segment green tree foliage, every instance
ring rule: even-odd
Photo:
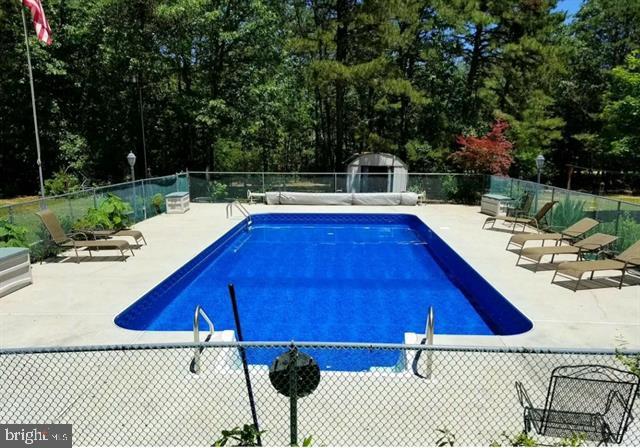
[[[604,124],[604,131],[603,136],[607,145],[607,152],[618,159],[624,161],[625,164],[632,163],[636,165],[640,158],[638,151],[640,147],[640,51],[635,51],[627,56],[625,64],[611,69],[611,87],[605,96],[602,117]]]
[[[571,23],[556,8],[557,0],[184,0],[48,0],[43,3],[53,32],[54,44],[47,47],[37,42],[31,29],[30,35],[45,177],[63,172],[83,183],[119,181],[129,173],[125,155],[132,150],[138,155],[137,177],[144,175],[143,122],[148,170],[154,175],[183,170],[341,171],[354,153],[383,150],[408,161],[412,171],[456,171],[449,155],[457,149],[457,135],[482,135],[497,118],[509,123],[508,139],[513,143],[512,175],[532,176],[535,156],[542,152],[550,159],[546,173],[561,178],[566,162],[597,168],[619,166],[637,144],[635,77],[638,65],[630,54],[640,46],[640,1],[586,0]],[[29,89],[19,1],[0,0],[0,195],[35,192],[38,185]]]
[[[558,166],[571,163],[593,169],[614,169],[639,170],[639,165],[626,163],[618,157],[610,157],[611,139],[602,139],[606,118],[603,114],[605,103],[615,98],[618,93],[610,94],[615,78],[611,71],[625,63],[625,58],[634,50],[640,48],[640,0],[619,1],[603,0],[585,0],[578,14],[566,31],[566,35],[563,39],[563,45],[568,51],[568,71],[557,86],[557,106],[566,122],[562,143],[557,146],[554,156]]]

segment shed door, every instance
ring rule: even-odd
[[[389,186],[393,184],[391,168],[384,166],[363,166],[360,168],[361,174],[361,185],[360,192],[386,192],[391,191]]]

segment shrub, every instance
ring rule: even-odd
[[[155,208],[156,214],[158,214],[162,213],[162,206],[165,202],[164,197],[161,193],[157,193],[152,197],[151,202],[154,208]]]
[[[74,228],[79,230],[84,229],[108,229],[119,230],[126,227],[130,221],[129,215],[132,211],[131,205],[117,196],[112,194],[108,194],[107,198],[102,201],[97,208],[90,208],[85,216],[74,223]]]
[[[479,204],[483,189],[482,179],[475,176],[458,176],[448,175],[443,178],[442,184],[442,188],[448,199],[456,203],[466,204],[468,205]]]
[[[504,134],[509,127],[509,125],[506,121],[496,120],[490,132],[481,137],[459,135],[456,140],[458,144],[462,146],[462,149],[452,154],[450,158],[466,171],[477,173],[485,173],[506,175],[513,161],[513,157],[511,153],[513,145],[506,138]]]
[[[600,232],[618,236],[618,240],[616,242],[616,246],[617,250],[622,251],[627,248],[640,239],[640,223],[628,212],[626,211],[621,213],[618,222],[617,234],[616,231],[616,226],[615,219],[611,222],[600,223]]]
[[[9,223],[8,221],[0,220],[0,247],[28,247],[29,245],[27,241],[27,230],[25,227]]]
[[[210,182],[210,195],[214,202],[215,201],[223,199],[227,196],[227,185],[223,183],[216,181]]]
[[[435,430],[439,433],[439,437],[436,441],[436,447],[448,447],[446,446],[453,447],[455,444],[456,438],[455,434],[451,432],[448,428],[439,428]]]
[[[222,437],[215,442],[214,446],[218,447],[221,446],[225,446],[229,440],[233,440],[237,442],[237,446],[258,446],[257,442],[258,436],[264,433],[264,431],[258,431],[254,425],[245,424],[242,428],[236,427],[231,430],[222,430]]]
[[[75,176],[64,171],[59,171],[54,174],[52,178],[48,179],[44,182],[45,191],[46,195],[58,195],[79,190],[81,185],[79,179]]]
[[[586,201],[582,200],[573,200],[569,198],[566,198],[554,206],[552,210],[552,227],[557,228],[565,228],[573,224],[585,216],[584,208]]]

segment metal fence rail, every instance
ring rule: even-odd
[[[191,200],[222,202],[247,199],[247,191],[262,193],[269,191],[290,191],[319,193],[342,192],[386,192],[390,189],[389,174],[308,173],[236,172],[189,172]],[[405,190],[424,195],[427,202],[448,202],[478,204],[481,196],[488,188],[488,176],[479,174],[443,173],[409,173]]]
[[[550,213],[549,223],[552,230],[560,230],[576,222],[583,217],[589,217],[599,220],[600,224],[595,231],[615,235],[619,238],[615,244],[617,250],[622,251],[640,239],[640,204],[635,204],[586,193],[578,192],[519,179],[497,176],[490,176],[489,185],[489,192],[504,195],[515,198],[520,198],[525,193],[531,194],[535,199],[533,203],[534,210],[538,210],[546,201],[558,201]]]
[[[252,419],[246,385],[238,351],[240,346],[246,351],[259,424],[264,445],[289,445],[292,426],[289,399],[275,390],[270,380],[268,364],[291,348],[291,343],[220,343],[10,350],[0,351],[0,423],[67,423],[73,425],[74,445],[212,445],[224,430],[251,423]],[[552,368],[562,365],[596,364],[628,369],[614,352],[588,351],[427,347],[419,345],[363,344],[330,344],[296,344],[297,351],[313,356],[320,366],[320,381],[315,391],[297,401],[297,434],[299,442],[311,435],[316,445],[353,445],[398,446],[436,445],[443,437],[454,437],[456,445],[487,445],[493,442],[505,444],[523,430],[523,411],[518,401],[514,382],[521,381],[528,390],[534,403],[543,407]],[[622,445],[640,445],[640,424],[637,418],[627,430]],[[195,348],[201,348],[201,374],[192,374],[189,368]],[[432,375],[425,378],[426,349],[431,353]],[[297,380],[297,388],[304,388],[312,379],[302,372]],[[532,434],[541,443],[560,443],[558,439],[542,438]]]
[[[89,208],[95,208],[110,194],[116,195],[130,204],[132,208],[131,221],[135,223],[156,215],[158,211],[152,204],[152,198],[159,193],[164,196],[169,193],[188,190],[188,177],[186,173],[157,177],[87,189],[80,191],[28,201],[0,207],[0,219],[27,228],[27,239],[31,246],[33,259],[38,257],[42,248],[40,243],[48,237],[47,233],[44,229],[35,213],[44,205],[56,214],[65,228],[70,229],[75,221],[85,216]],[[164,200],[159,209],[164,211]]]
[[[97,206],[108,193],[115,194],[131,204],[134,211],[132,218],[135,223],[157,214],[150,201],[156,193],[165,194],[176,191],[190,191],[191,201],[206,202],[231,202],[237,200],[246,200],[248,191],[263,193],[268,191],[329,192],[351,192],[356,184],[358,192],[375,192],[387,189],[389,174],[304,173],[235,172],[190,172],[179,174],[105,186],[47,198],[43,201],[60,217],[62,223],[67,227],[86,214],[88,208]],[[640,239],[640,205],[593,195],[506,177],[453,173],[409,173],[405,189],[421,194],[426,202],[446,203],[479,204],[482,194],[488,192],[501,194],[517,199],[527,192],[535,197],[533,204],[534,212],[546,201],[554,200],[559,202],[551,211],[549,222],[551,228],[555,230],[565,228],[586,215],[602,222],[596,231],[617,235],[616,250],[623,250]],[[40,208],[40,199],[0,207],[0,219],[26,227],[28,231],[28,240],[35,247],[47,236],[34,213]]]

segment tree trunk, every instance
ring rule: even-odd
[[[479,24],[476,26],[473,38],[473,45],[466,83],[467,97],[468,97],[466,114],[468,118],[472,112],[475,110],[477,85],[481,62],[482,62],[483,40],[483,36],[485,29],[483,25]],[[486,13],[487,8],[486,1],[480,1],[479,10]]]
[[[335,81],[336,97],[336,112],[336,142],[333,161],[333,171],[342,170],[344,141],[344,108],[345,86],[343,80],[339,79]],[[338,0],[336,9],[337,11],[337,27],[335,39],[336,43],[336,61],[342,64],[346,62],[348,39],[348,0]]]

